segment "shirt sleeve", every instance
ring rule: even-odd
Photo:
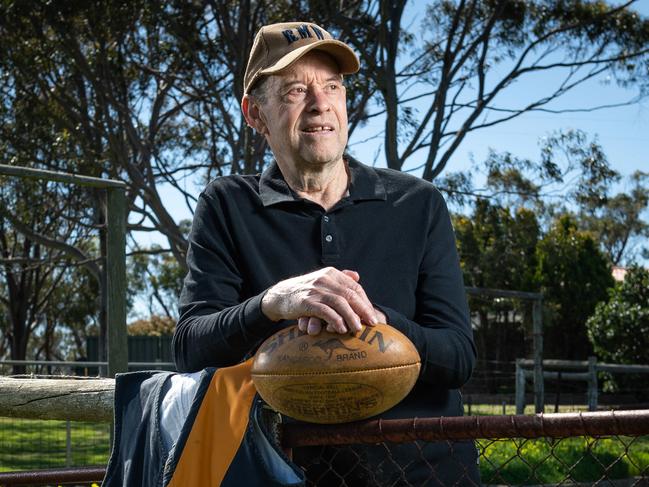
[[[178,372],[194,372],[210,366],[221,367],[237,364],[278,326],[261,312],[261,301],[265,292],[249,297],[243,296],[243,283],[237,263],[238,255],[217,198],[203,192],[199,198],[195,212],[189,242],[187,257],[188,273],[185,279],[179,302],[180,315],[173,338],[172,345],[175,362]]]
[[[457,252],[454,234],[446,205],[441,195],[435,190],[437,196],[430,211],[426,245],[420,265],[416,293],[416,311],[413,320],[409,319],[400,312],[380,304],[375,305],[386,314],[388,323],[409,337],[420,353],[422,364],[420,380],[427,383],[451,389],[458,388],[468,381],[475,365],[476,353],[465,290]]]

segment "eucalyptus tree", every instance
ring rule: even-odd
[[[649,22],[633,10],[633,0],[621,4],[599,0],[435,0],[425,3],[401,0],[296,1],[228,0],[185,1],[113,0],[102,2],[6,0],[0,1],[0,139],[6,163],[120,179],[128,184],[129,232],[161,232],[168,244],[145,251],[174,256],[180,276],[185,270],[186,233],[171,212],[170,198],[192,211],[198,189],[215,175],[261,172],[271,157],[262,137],[247,128],[239,110],[247,54],[258,27],[269,22],[300,19],[317,22],[354,47],[361,58],[361,72],[347,80],[351,136],[371,120],[383,120],[378,135],[388,167],[399,170],[419,169],[424,177],[443,186],[463,183],[462,175],[445,179],[451,158],[469,133],[536,111],[553,112],[555,100],[565,99],[589,81],[606,77],[646,95]],[[67,231],[35,232],[10,205],[4,209],[21,235],[77,261],[89,261],[75,240],[64,240]],[[68,217],[93,228],[102,235],[105,216],[99,195],[86,196],[88,219],[82,211]],[[521,81],[530,83],[529,100],[513,107],[508,96]],[[556,85],[535,83],[551,74]],[[591,106],[575,108],[592,110],[601,105],[595,99]],[[173,288],[170,281],[156,289]],[[103,281],[103,269],[99,268],[98,281]],[[159,292],[161,303],[170,301]]]
[[[4,105],[31,104],[41,123],[53,127],[74,142],[84,163],[74,168],[87,174],[122,179],[129,184],[130,230],[160,231],[169,243],[167,247],[184,269],[185,237],[171,214],[163,188],[173,188],[175,197],[191,211],[198,187],[215,175],[260,172],[270,158],[264,140],[247,128],[238,110],[247,55],[256,29],[265,23],[296,18],[317,21],[357,49],[363,70],[349,80],[351,132],[374,117],[383,117],[382,143],[388,167],[401,170],[420,166],[424,179],[438,179],[468,133],[512,119],[532,110],[551,110],[551,102],[572,93],[585,82],[605,75],[643,91],[646,87],[648,21],[633,11],[633,1],[616,6],[603,1],[551,0],[435,0],[425,5],[404,0],[343,2],[242,0],[194,2],[179,1],[164,2],[113,0],[109,2],[2,2],[1,6],[0,88]],[[522,106],[509,106],[507,94],[518,81],[536,79],[553,72],[559,80],[555,87],[537,86]],[[407,13],[422,8],[416,19]]]
[[[1,282],[0,307],[5,318],[1,321],[4,346],[11,359],[21,360],[26,358],[28,350],[42,348],[48,355],[52,347],[52,327],[57,323],[72,326],[84,323],[97,309],[95,300],[86,303],[88,280],[98,283],[100,272],[93,246],[92,234],[97,232],[88,217],[82,225],[81,215],[77,210],[85,204],[85,195],[79,192],[65,190],[49,182],[0,178],[0,278]],[[81,268],[87,277],[85,281],[77,277]],[[14,367],[16,373],[23,372],[23,367]]]
[[[363,73],[371,78],[377,91],[376,102],[367,117],[383,116],[385,121],[382,136],[387,165],[394,169],[422,170],[423,179],[434,180],[446,169],[452,156],[470,132],[511,120],[529,112],[557,113],[556,101],[563,100],[563,110],[580,110],[589,111],[607,106],[603,100],[594,100],[590,106],[570,106],[569,96],[589,81],[609,79],[625,86],[634,86],[635,94],[629,96],[629,104],[646,95],[649,64],[649,21],[633,10],[634,1],[615,3],[602,0],[438,0],[427,3],[417,20],[407,15],[415,5],[405,0],[364,2],[367,15],[377,20],[367,24],[364,33],[352,38],[362,59]],[[529,87],[525,102],[515,105],[508,94],[523,82]],[[355,18],[342,15],[336,18],[343,25],[356,23]]]

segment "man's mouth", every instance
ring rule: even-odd
[[[332,126],[326,125],[316,125],[312,126],[309,126],[302,129],[302,131],[309,133],[325,132],[329,132],[334,130]]]

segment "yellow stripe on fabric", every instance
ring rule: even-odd
[[[168,487],[210,486],[215,487],[220,485],[231,463],[239,448],[247,427],[253,399],[256,391],[251,379],[250,371],[252,364],[252,359],[236,366],[219,369],[213,376],[188,438]]]

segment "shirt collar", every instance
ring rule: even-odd
[[[373,200],[386,200],[385,186],[374,169],[363,164],[347,154],[344,157],[348,164],[351,179],[348,199],[352,201]],[[293,191],[286,182],[275,160],[274,159],[261,175],[259,183],[260,198],[264,206],[270,206],[282,202],[299,201],[303,199]]]

